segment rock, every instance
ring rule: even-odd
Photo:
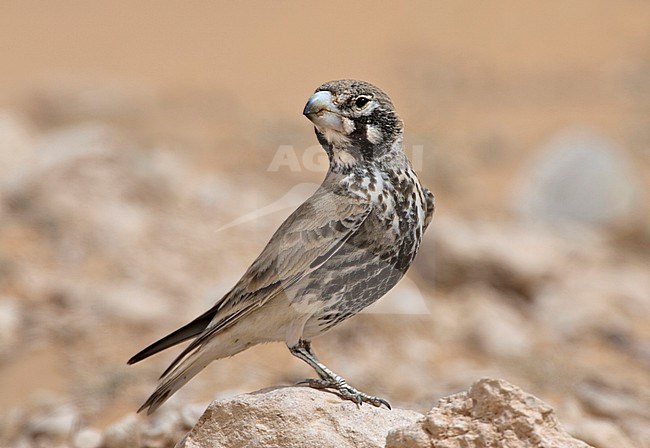
[[[133,86],[100,84],[89,84],[82,80],[76,80],[72,83],[59,79],[54,80],[50,79],[48,85],[42,86],[29,97],[27,105],[29,109],[31,118],[38,124],[44,127],[54,127],[73,122],[93,120],[109,121],[116,120],[137,120],[145,104],[150,106],[153,99],[152,95],[140,86],[134,90]]]
[[[304,387],[281,387],[237,396],[230,399],[212,402],[196,425],[176,448],[202,448],[263,446],[288,448],[329,447],[344,448],[348,447],[367,448],[383,447],[387,433],[392,429],[412,424],[423,415],[416,412],[396,409],[392,410],[365,405],[358,407],[352,402],[341,400],[337,395]]]
[[[110,426],[105,430],[104,437],[104,448],[137,447],[141,446],[142,429],[140,420],[135,414],[131,414]]]
[[[7,177],[11,176],[25,165],[31,160],[34,150],[34,146],[28,125],[22,117],[6,111],[0,111],[0,184],[5,183]]]
[[[141,442],[143,446],[154,448],[160,448],[172,446],[187,430],[186,426],[182,428],[180,411],[177,406],[169,406],[156,413],[152,418],[146,419],[146,425],[143,426],[141,433],[142,437]]]
[[[623,330],[628,334],[628,341],[621,341],[626,347],[619,347],[631,352],[640,360],[645,359],[642,349],[644,337],[650,312],[650,278],[647,273],[647,268],[621,262],[616,265],[576,263],[572,266],[567,266],[565,276],[555,282],[544,285],[535,297],[532,316],[544,329],[549,340],[556,343],[587,337],[594,334],[614,334]]]
[[[467,331],[469,338],[477,348],[486,354],[495,357],[509,358],[524,357],[532,351],[534,346],[534,333],[529,322],[515,309],[507,303],[503,299],[494,289],[486,287],[470,287],[461,289],[465,298],[466,311],[465,311]]]
[[[386,448],[428,448],[434,446],[438,448],[467,448],[495,446],[512,448],[525,447],[540,447],[585,448],[589,445],[570,436],[560,425],[552,408],[541,400],[502,380],[490,379],[481,379],[472,385],[468,391],[444,398],[421,420],[411,426],[391,430],[387,438]]]
[[[81,160],[88,160],[108,156],[114,148],[118,147],[119,139],[112,128],[99,124],[85,124],[50,132],[35,139],[29,150],[19,158],[15,156],[11,162],[13,169],[2,178],[2,187],[14,191],[23,191],[42,181],[42,176],[58,171]]]
[[[122,321],[130,322],[136,324],[153,324],[157,322],[163,321],[165,317],[171,313],[171,307],[166,295],[162,292],[155,291],[137,284],[124,282],[115,284],[97,293],[98,307],[106,317],[107,316]]]
[[[206,404],[188,404],[183,407],[181,411],[181,423],[188,428],[192,428],[204,412],[207,406]]]
[[[541,148],[539,156],[528,172],[524,173],[521,191],[515,206],[522,217],[528,221],[559,225],[575,223],[601,227],[627,228],[637,226],[643,218],[644,205],[640,178],[633,169],[623,149],[598,133],[581,130],[564,131],[553,137]]]
[[[10,297],[0,297],[0,357],[12,351],[18,343],[21,320],[20,312],[17,303],[17,299]]]
[[[539,286],[560,273],[568,260],[583,253],[585,247],[597,247],[598,241],[590,233],[583,232],[567,240],[538,227],[516,223],[498,223],[486,221],[465,221],[447,217],[436,218],[434,231],[425,235],[422,249],[414,265],[415,270],[424,278],[428,280],[435,279],[435,286],[444,288],[457,286],[475,282],[487,283],[497,289],[522,296],[528,300],[532,297]]]
[[[359,407],[332,394],[304,387],[289,387],[275,388],[215,401],[210,405],[194,427],[176,447],[187,448],[268,446],[289,448],[332,447],[439,448],[465,448],[495,446],[516,448],[533,446],[537,447],[588,448],[587,444],[570,436],[560,425],[552,408],[541,400],[502,380],[482,379],[472,385],[469,390],[443,399],[425,416],[412,411],[396,409],[391,411],[366,405]]]
[[[28,432],[34,437],[41,436],[55,440],[65,440],[73,433],[79,422],[79,411],[74,407],[67,404],[63,404],[52,408],[31,418],[28,424]]]
[[[572,426],[572,432],[577,436],[592,444],[597,447],[633,448],[636,444],[627,437],[624,432],[611,421],[602,419],[585,419]]]
[[[633,417],[631,418],[625,418],[618,422],[618,426],[622,429],[629,438],[635,442],[634,446],[650,447],[650,426],[647,419]],[[577,431],[575,433],[577,436]]]
[[[73,444],[74,448],[98,448],[102,446],[103,442],[103,436],[101,432],[96,429],[92,428],[83,428],[76,434],[73,440]]]
[[[585,381],[576,387],[577,396],[584,407],[594,415],[605,416],[613,419],[618,418],[622,419],[639,416],[641,417],[650,418],[650,397],[645,394],[640,394],[635,390],[622,390],[600,381],[592,380],[590,381]]]
[[[3,415],[0,415],[0,446],[9,446],[11,442],[15,442],[22,436],[24,437],[26,423],[28,420],[28,415],[25,409],[18,407],[13,407],[4,410]]]

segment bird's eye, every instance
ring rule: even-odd
[[[369,98],[365,96],[361,96],[355,99],[355,106],[358,108],[362,108],[367,105],[370,101],[370,98]]]

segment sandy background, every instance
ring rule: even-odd
[[[389,93],[406,124],[406,148],[418,166],[421,179],[437,194],[437,215],[417,264],[383,313],[362,314],[314,343],[322,359],[361,388],[384,396],[396,405],[422,410],[484,375],[504,377],[552,403],[572,432],[597,446],[650,446],[650,206],[650,3],[635,1],[582,1],[566,2],[411,2],[402,5],[370,2],[142,2],[4,1],[0,10],[0,446],[69,446],[80,427],[101,430],[137,409],[175,352],[158,356],[144,364],[127,368],[124,361],[141,348],[204,310],[237,280],[282,220],[321,181],[324,171],[310,124],[300,115],[306,99],[320,83],[337,78],[368,79]],[[216,396],[298,381],[312,372],[279,344],[256,348],[211,366],[185,389],[170,407],[207,402]],[[264,209],[274,203],[277,211],[223,230],[232,221]]]

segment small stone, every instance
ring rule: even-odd
[[[74,431],[79,421],[79,415],[77,409],[72,406],[67,404],[63,404],[43,413],[38,414],[30,419],[29,424],[29,433],[35,436],[41,435],[60,440],[67,439]]]
[[[121,320],[128,321],[137,324],[151,324],[162,321],[170,314],[171,310],[170,304],[164,294],[144,287],[136,284],[125,283],[121,284],[117,284],[105,289],[102,293],[98,294],[99,307],[105,315]]]
[[[597,132],[582,130],[570,129],[553,136],[541,149],[538,157],[531,168],[523,177],[523,187],[517,190],[524,192],[517,198],[516,208],[527,221],[547,223],[552,225],[577,223],[600,227],[613,227],[624,228],[637,226],[643,216],[644,205],[640,179],[622,148]]]
[[[0,185],[2,185],[18,171],[20,171],[33,160],[34,146],[30,135],[30,131],[28,125],[22,117],[6,111],[0,111]]]
[[[14,448],[33,448],[33,445],[28,438],[24,437],[22,437],[12,443],[11,447]]]
[[[10,441],[14,441],[20,437],[25,432],[24,430],[27,420],[28,420],[27,413],[23,408],[17,407],[14,407],[2,410],[0,414],[0,447],[3,443],[7,443]]]
[[[633,448],[636,445],[625,435],[623,431],[612,422],[604,419],[585,419],[573,425],[572,432],[576,436],[597,447]]]
[[[134,414],[132,414],[113,424],[107,428],[104,434],[104,448],[112,448],[135,447],[140,446],[141,434],[142,431],[140,419]]]
[[[586,381],[579,385],[577,389],[577,393],[578,397],[582,403],[592,414],[614,418],[627,418],[637,416],[642,416],[650,419],[650,401],[644,400],[643,394],[639,394],[632,391],[618,390],[614,387],[608,385],[597,381]]]
[[[98,448],[102,446],[103,442],[103,437],[102,433],[98,430],[94,428],[83,428],[76,434],[73,440],[73,444],[74,448]]]
[[[147,429],[147,434],[162,434],[171,432],[176,427],[177,427],[180,420],[180,414],[178,409],[171,406],[162,409],[151,418]]]
[[[205,404],[189,404],[183,407],[181,411],[181,421],[183,425],[187,428],[192,428],[196,424],[198,420],[204,412],[208,405],[204,403]]]
[[[38,159],[38,168],[44,171],[56,168],[82,158],[104,156],[111,153],[115,149],[118,139],[114,130],[107,125],[95,123],[88,123],[60,129],[44,134],[37,143]]]
[[[431,435],[425,431],[422,425],[415,424],[404,428],[395,429],[390,431],[386,439],[386,448],[394,447],[405,448],[414,448],[431,447]]]
[[[475,287],[473,288],[465,288],[467,300],[467,322],[469,335],[474,344],[486,354],[497,357],[510,358],[527,356],[531,352],[533,345],[533,335],[531,331],[529,322],[511,306],[504,302],[498,292],[488,287]]]
[[[0,297],[0,356],[9,353],[16,345],[18,341],[21,321],[20,311],[16,299],[12,297],[5,297]]]

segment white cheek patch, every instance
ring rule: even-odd
[[[342,128],[342,133],[338,130],[330,128],[325,126],[321,127],[318,127],[319,130],[324,136],[328,142],[338,146],[342,144],[346,144],[350,142],[348,135],[352,133],[355,129],[355,123],[351,119],[344,117],[340,117],[341,119],[340,123]]]
[[[342,119],[343,129],[346,135],[348,135],[352,133],[355,129],[355,124],[351,119],[344,117],[342,117]]]
[[[337,131],[330,128],[319,128],[319,130],[324,136],[327,141],[332,144],[338,146],[349,143],[350,141],[348,137],[340,132]]]
[[[373,144],[377,144],[381,142],[383,139],[383,135],[380,129],[375,126],[368,125],[366,131],[366,135],[369,142]]]

